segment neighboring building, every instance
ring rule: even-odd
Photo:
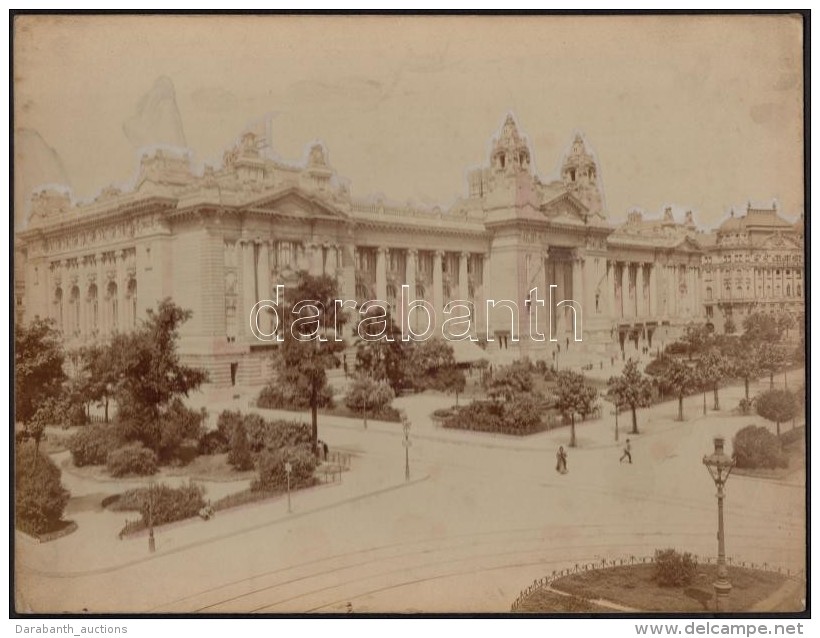
[[[33,194],[28,228],[18,233],[16,247],[25,275],[21,314],[53,317],[63,333],[68,349],[132,328],[159,299],[169,297],[194,315],[180,330],[180,351],[186,362],[208,368],[212,382],[222,385],[260,383],[267,377],[272,344],[257,340],[250,330],[249,311],[258,300],[272,298],[276,284],[293,284],[298,269],[337,277],[342,299],[387,301],[402,315],[401,286],[407,283],[412,297],[432,303],[440,331],[447,300],[471,301],[472,334],[493,359],[502,361],[523,356],[552,360],[561,365],[587,365],[662,345],[677,336],[687,322],[704,319],[702,280],[704,234],[696,232],[690,214],[683,224],[675,223],[669,210],[661,221],[648,221],[636,212],[616,231],[606,217],[600,167],[583,138],[577,134],[561,166],[560,179],[546,182],[533,172],[529,144],[509,115],[493,143],[488,165],[468,173],[468,193],[447,211],[391,205],[380,199],[352,199],[347,183],[336,175],[321,144],[312,146],[305,162],[297,166],[272,159],[261,152],[264,141],[247,132],[224,156],[222,166],[194,175],[187,158],[160,151],[142,158],[138,179],[130,193],[107,187],[92,203],[73,204],[68,193],[50,190]],[[573,312],[580,312],[583,342],[573,341]],[[537,312],[531,329],[549,337],[550,323],[555,341],[532,341],[530,319]],[[528,292],[536,286],[547,307],[537,307]],[[417,310],[409,323],[419,332],[425,325]],[[579,306],[556,309],[554,304],[565,299],[578,301]],[[515,303],[499,305],[487,311],[487,299]],[[553,306],[549,306],[549,285],[556,285]]]
[[[804,283],[804,229],[803,218],[793,224],[780,217],[775,203],[770,209],[752,208],[751,202],[744,217],[735,216],[734,211],[704,243],[702,290],[707,321],[722,333],[729,317],[737,330],[741,330],[743,319],[753,312],[790,313],[797,322],[803,323],[805,310]]]

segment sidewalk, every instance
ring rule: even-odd
[[[155,528],[156,553],[148,553],[147,530],[119,541],[118,534],[126,518],[136,518],[135,512],[111,512],[96,506],[76,509],[72,517],[79,525],[76,532],[54,541],[41,544],[20,533],[16,532],[18,568],[43,575],[64,578],[108,572],[194,547],[273,525],[286,524],[294,519],[425,481],[427,476],[419,476],[408,482],[396,468],[385,469],[383,460],[365,457],[352,459],[350,471],[343,473],[341,482],[323,484],[307,489],[291,492],[292,513],[288,513],[286,496],[224,510],[207,522],[195,517]],[[124,487],[106,482],[106,489],[91,494],[87,488],[90,481],[82,479],[86,488],[82,494],[72,494],[72,500],[90,501],[97,505],[106,494],[122,492]],[[230,491],[241,491],[241,485]]]

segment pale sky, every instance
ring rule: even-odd
[[[609,218],[620,220],[633,205],[655,214],[667,205],[693,210],[698,222],[712,226],[733,206],[745,209],[747,199],[762,206],[777,198],[782,213],[791,218],[803,211],[803,79],[800,19],[783,16],[529,17],[239,17],[29,16],[17,19],[15,35],[15,128],[32,128],[56,151],[78,198],[90,198],[107,184],[127,182],[135,172],[138,155],[122,128],[160,75],[173,81],[186,141],[198,162],[215,161],[247,125],[270,114],[273,150],[285,159],[300,159],[309,141],[322,140],[338,173],[350,180],[354,197],[382,193],[390,200],[447,203],[466,192],[465,170],[487,161],[488,143],[510,110],[529,139],[537,171],[545,177],[553,174],[576,129],[582,131],[599,158]]]

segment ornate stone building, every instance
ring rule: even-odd
[[[804,229],[803,218],[792,224],[779,216],[775,202],[770,209],[753,208],[750,202],[744,217],[735,216],[734,212],[703,242],[705,253],[703,259],[704,276],[702,283],[706,320],[719,331],[723,331],[729,319],[739,330],[744,318],[753,312],[788,313],[798,322],[803,322],[805,311],[804,282]]]
[[[248,314],[257,300],[273,298],[275,285],[293,283],[298,270],[337,277],[342,299],[387,301],[402,314],[401,286],[407,283],[412,298],[428,300],[435,312],[436,329],[442,328],[444,306],[451,300],[470,301],[471,335],[496,361],[523,356],[553,360],[563,365],[584,365],[620,356],[674,337],[686,322],[702,320],[710,292],[701,271],[711,265],[690,215],[682,225],[672,219],[670,210],[661,221],[646,221],[636,212],[617,230],[608,222],[598,163],[582,136],[576,134],[556,180],[546,181],[533,172],[530,146],[510,115],[493,141],[487,165],[469,173],[467,194],[447,210],[396,206],[379,199],[357,200],[331,166],[325,148],[316,144],[298,166],[271,159],[263,150],[263,141],[248,132],[224,156],[222,166],[195,175],[187,158],[160,151],[143,156],[135,186],[127,193],[108,187],[91,203],[74,204],[68,193],[49,190],[33,194],[28,228],[18,233],[16,245],[26,284],[18,291],[21,317],[48,316],[56,321],[70,349],[130,328],[165,296],[194,313],[181,330],[180,350],[186,361],[208,368],[213,383],[224,385],[263,382],[274,344],[260,341],[252,335]],[[776,270],[768,280],[773,291],[798,290],[797,275],[781,276]],[[421,312],[412,313],[410,326],[423,330]],[[583,342],[574,342],[573,318],[577,316]]]

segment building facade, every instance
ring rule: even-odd
[[[261,383],[268,377],[273,343],[261,341],[250,330],[249,311],[258,300],[274,299],[275,286],[293,284],[299,270],[336,277],[343,300],[386,300],[397,317],[404,313],[401,289],[407,284],[411,299],[427,301],[434,309],[432,330],[447,330],[444,311],[453,299],[470,302],[455,313],[470,317],[469,336],[498,362],[525,356],[580,366],[644,351],[675,338],[687,322],[704,320],[717,306],[714,261],[728,253],[728,228],[713,242],[695,228],[691,215],[678,224],[669,210],[662,220],[646,220],[636,211],[617,229],[608,221],[599,165],[582,136],[576,134],[556,180],[546,181],[533,172],[530,146],[510,115],[495,138],[486,165],[468,173],[467,193],[447,210],[393,205],[381,199],[354,199],[345,180],[336,174],[322,145],[311,146],[306,160],[297,166],[272,159],[263,150],[264,141],[247,132],[225,155],[221,166],[195,175],[187,157],[160,151],[142,157],[138,178],[129,193],[107,187],[92,203],[74,204],[69,193],[51,190],[33,193],[28,227],[17,234],[15,247],[24,283],[17,290],[20,318],[52,317],[70,349],[131,329],[162,298],[169,297],[194,314],[181,328],[180,351],[186,362],[207,368],[212,382],[220,385]],[[760,291],[800,296],[796,274],[783,275],[767,267]],[[748,230],[765,255],[767,242],[788,241],[792,251],[798,248],[791,235],[761,240],[753,224]],[[417,310],[409,314],[409,325],[421,333],[427,317]],[[262,330],[273,326],[270,317],[262,316]]]

